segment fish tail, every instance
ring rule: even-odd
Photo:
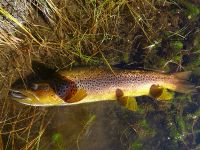
[[[195,85],[190,82],[189,83],[189,79],[191,76],[192,72],[190,71],[184,71],[186,72],[181,72],[175,73],[173,74],[175,78],[176,91],[182,93],[195,93],[197,92],[197,88],[196,90]]]

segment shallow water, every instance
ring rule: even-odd
[[[41,108],[36,110],[36,114],[38,111],[46,113],[43,121],[36,121],[32,126],[29,142],[31,141],[33,135],[38,135],[41,127],[40,125],[43,124],[45,130],[38,142],[40,143],[37,148],[44,150],[53,150],[57,149],[62,150],[77,150],[81,149],[86,150],[97,150],[108,149],[113,150],[117,149],[122,150],[146,149],[153,150],[161,150],[165,149],[168,150],[179,149],[183,150],[197,147],[199,140],[199,132],[200,126],[198,122],[194,123],[198,126],[194,128],[195,134],[191,136],[192,133],[182,133],[180,126],[177,121],[176,114],[178,110],[170,103],[166,102],[163,104],[159,104],[155,101],[147,97],[142,97],[137,99],[140,107],[146,105],[146,108],[152,107],[146,113],[140,112],[134,112],[127,110],[119,105],[117,102],[100,102],[67,107],[59,107]],[[184,111],[183,116],[191,114],[190,110],[197,110],[197,105],[192,105],[182,110]],[[15,142],[20,143],[15,145],[15,149],[20,149],[24,145],[23,140],[15,138]],[[177,131],[181,134],[185,134],[187,136],[182,139],[172,133]],[[3,137],[5,144],[8,139],[9,134]],[[17,103],[14,103],[19,110],[22,105]],[[6,149],[11,149],[12,145],[8,145]],[[4,129],[4,131],[11,129],[9,127]],[[18,127],[23,125],[19,123]],[[196,143],[192,143],[194,139]],[[29,122],[30,120],[25,121]]]
[[[86,149],[90,150],[95,149],[126,149],[129,145],[128,141],[134,139],[134,134],[128,133],[127,137],[125,137],[124,132],[129,129],[129,125],[125,123],[125,120],[119,118],[116,111],[118,108],[120,111],[120,107],[117,106],[116,103],[100,103],[98,104],[93,104],[76,106],[72,108],[58,108],[56,113],[46,130],[47,131],[44,135],[44,140],[40,141],[47,144],[48,146],[44,146],[42,149],[45,147],[45,149],[54,149],[58,148],[59,143],[62,149]],[[59,136],[59,140],[55,143],[55,135]],[[133,129],[131,133],[134,133]],[[50,111],[56,111],[55,110]]]

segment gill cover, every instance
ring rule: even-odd
[[[62,76],[57,72],[54,71],[54,70],[47,67],[42,63],[41,63],[34,61],[32,63],[32,67],[35,74],[36,75],[41,79],[42,79],[42,82],[35,82],[27,81],[29,82],[27,88],[15,88],[14,86],[14,90],[11,90],[10,93],[11,98],[21,103],[29,105],[38,106],[47,106],[64,105],[69,103],[73,103],[77,102],[81,100],[87,95],[85,90],[83,89],[78,89],[75,82],[68,79]]]
[[[62,99],[64,102],[68,103],[72,103],[77,102],[81,100],[85,97],[87,96],[86,91],[83,89],[79,89],[74,81],[70,80],[63,76],[59,74],[59,73],[52,69],[47,67],[46,66],[45,64],[35,61],[32,62],[32,67],[35,73],[43,79],[43,80],[47,80],[50,86],[58,97]]]
[[[55,73],[55,77],[54,80],[50,81],[50,84],[56,94],[63,100],[67,103],[73,103],[77,102],[81,100],[85,97],[87,96],[86,90],[79,88],[77,86],[75,82],[66,78],[67,77],[64,77],[57,73],[56,75]]]

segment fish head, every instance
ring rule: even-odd
[[[47,83],[32,83],[30,87],[17,89],[10,90],[9,95],[12,98],[10,99],[16,100],[16,101],[27,105],[36,106],[46,106],[57,105],[61,105],[64,103],[65,103],[56,93],[54,89]]]

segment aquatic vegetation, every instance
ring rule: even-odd
[[[171,48],[176,52],[180,52],[181,49],[182,51],[183,47],[183,42],[179,41],[172,41],[170,44],[170,48]]]
[[[155,129],[153,129],[149,126],[149,122],[145,119],[141,120],[140,120],[135,124],[133,126],[137,133],[138,133],[139,139],[142,139],[152,137],[154,136],[156,132],[153,130]]]
[[[189,1],[183,0],[177,0],[178,4],[183,5],[186,9],[187,13],[186,13],[188,18],[191,19],[195,19],[197,16],[198,18],[198,16],[200,13],[200,8],[197,6],[193,4]]]
[[[138,139],[136,140],[135,140],[129,148],[128,150],[137,150],[135,149],[139,150],[142,150],[143,149],[142,146],[142,142]]]
[[[61,149],[59,150],[65,149],[63,143],[64,142],[63,139],[62,135],[59,133],[54,133],[52,137],[52,141],[57,145],[57,149]]]
[[[79,142],[81,135],[89,133],[88,132],[89,128],[94,121],[95,121],[96,117],[97,116],[93,115],[89,117],[89,121],[88,119],[86,123],[85,123],[83,128],[80,133],[77,137],[76,142],[78,150],[80,150],[79,143]]]

